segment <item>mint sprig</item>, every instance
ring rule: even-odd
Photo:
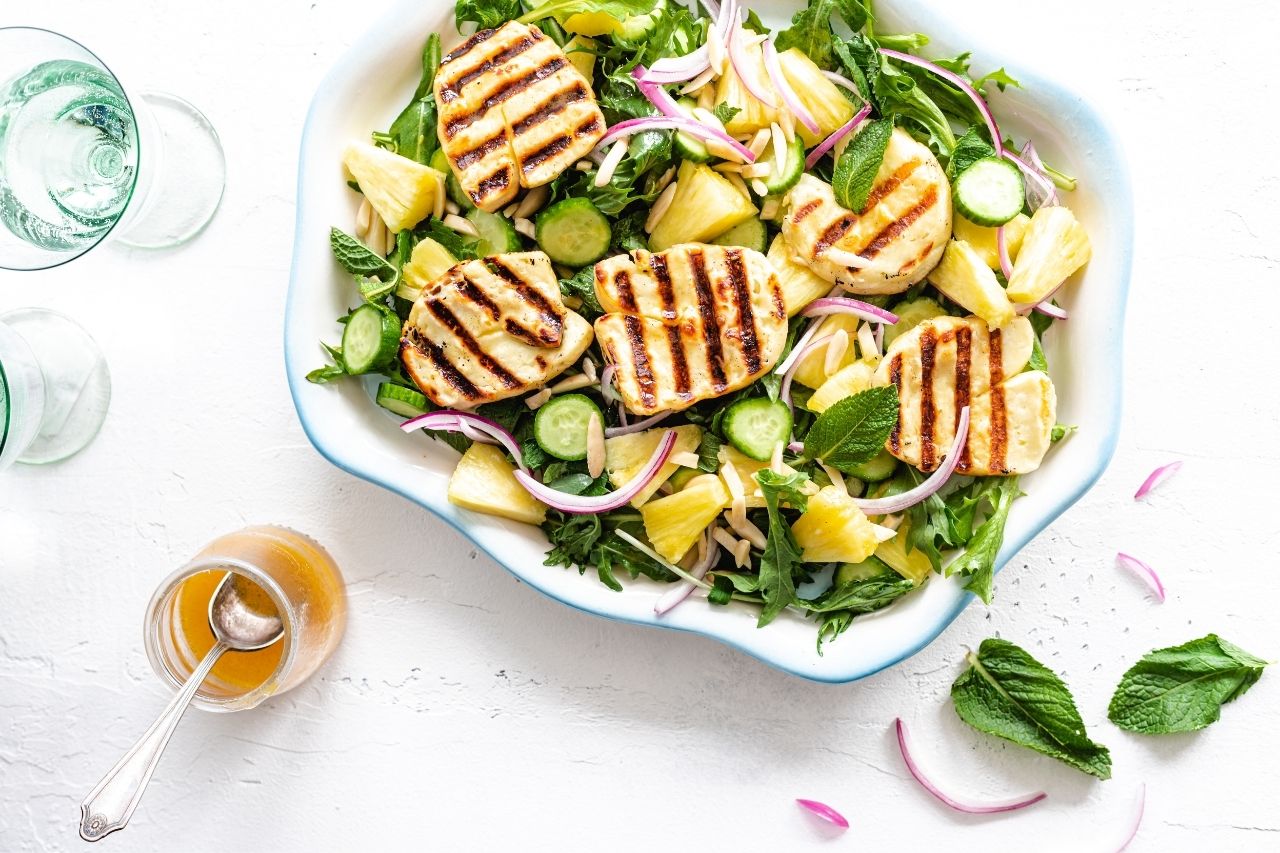
[[[804,439],[805,456],[810,459],[823,462],[845,473],[851,473],[850,469],[867,461],[882,449],[898,419],[899,401],[896,387],[891,385],[869,389],[837,402],[820,414]]]

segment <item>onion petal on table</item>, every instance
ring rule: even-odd
[[[847,819],[832,807],[824,803],[818,801],[800,798],[796,798],[796,803],[814,815],[834,825],[843,829],[849,828],[849,823]]]
[[[967,439],[970,420],[970,406],[964,406],[960,412],[955,434],[951,449],[944,461],[927,479],[908,491],[895,495],[874,499],[855,498],[854,502],[866,515],[880,515],[896,513],[911,507],[925,500],[939,490],[947,481],[957,466]]]
[[[1140,500],[1181,468],[1183,463],[1179,460],[1158,467],[1148,475],[1134,495],[1134,500]]]
[[[846,136],[867,119],[871,111],[870,105],[864,105],[855,116],[831,134],[809,153],[805,161],[806,168],[811,168],[829,151],[833,148]]]
[[[1137,804],[1134,816],[1131,820],[1131,826],[1123,843],[1116,849],[1116,853],[1123,853],[1133,841],[1137,835],[1144,817],[1146,798],[1146,786],[1143,782],[1139,787],[1137,799]]]
[[[779,388],[778,399],[792,409],[792,404],[790,391],[795,373],[806,358],[819,349],[826,346],[836,337],[832,334],[823,336],[805,344],[798,352],[783,375]]]
[[[722,143],[730,148],[747,163],[755,162],[756,157],[746,146],[734,139],[726,133],[688,117],[652,116],[627,120],[611,126],[596,146],[597,150],[622,137],[651,130],[679,130],[701,138]]]
[[[495,421],[473,413],[454,410],[438,410],[409,419],[401,424],[401,429],[407,433],[420,429],[436,431],[459,432],[470,437],[475,433],[481,433],[488,436],[503,447],[515,460],[521,470],[526,470],[519,444],[511,433]]]
[[[801,100],[787,79],[782,69],[776,48],[772,39],[765,39],[762,48],[765,67],[773,86],[780,94],[784,103],[802,125],[812,133],[818,133],[820,128],[815,118]]]
[[[1166,598],[1165,590],[1159,577],[1153,568],[1146,563],[1124,552],[1117,552],[1116,557],[1117,564],[1139,576],[1153,591],[1159,601],[1163,603]]]
[[[908,770],[914,779],[931,794],[950,808],[968,814],[991,814],[1012,811],[1027,807],[1045,799],[1048,795],[1042,791],[1003,801],[978,803],[966,802],[947,794],[925,775],[916,762],[909,747],[906,725],[900,717],[895,720],[897,739],[901,753]]]
[[[620,418],[624,425],[606,429],[605,433],[608,438],[640,432],[656,425],[671,415],[673,411],[665,411],[633,423],[626,423],[624,419]],[[620,411],[625,411],[625,407],[620,407]]]
[[[895,324],[900,320],[897,315],[887,310],[860,300],[844,297],[822,297],[811,302],[801,313],[805,316],[810,317],[834,314],[852,314],[870,323],[880,323]]]
[[[604,495],[596,496],[573,495],[553,489],[537,480],[529,473],[522,469],[515,472],[516,479],[531,495],[551,507],[567,514],[597,514],[610,511],[626,505],[658,475],[674,448],[677,434],[673,431],[667,431],[645,465],[626,485]]]

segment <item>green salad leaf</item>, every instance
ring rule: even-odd
[[[413,98],[392,124],[387,135],[393,144],[396,153],[425,165],[439,146],[436,130],[436,107],[433,92],[433,85],[436,72],[441,62],[441,41],[438,34],[432,32],[424,47],[422,61],[423,73]]]
[[[1122,729],[1145,734],[1158,734],[1194,731],[1204,728],[1220,718],[1221,706],[1240,697],[1259,680],[1267,662],[1222,639],[1214,633],[1178,646],[1154,650],[1147,654],[1124,674],[1111,700],[1108,712],[1109,719]]]
[[[593,320],[603,314],[603,309],[598,300],[594,284],[595,279],[593,266],[586,266],[581,269],[570,278],[560,279],[560,289],[563,296],[568,297],[576,297],[582,301],[582,308],[578,309],[578,313],[582,314],[586,319]]]
[[[1018,486],[1018,476],[999,478],[982,478],[979,492],[974,495],[975,499],[989,501],[992,507],[991,511],[966,544],[963,552],[947,566],[947,575],[960,574],[969,578],[964,587],[989,604],[992,598],[996,560],[1004,539],[1004,531],[1010,509],[1015,499],[1023,494]]]
[[[879,120],[867,123],[858,130],[836,163],[832,184],[837,202],[843,207],[856,213],[861,213],[865,208],[877,174],[883,162],[893,129],[892,120]]]
[[[819,415],[804,439],[805,456],[810,459],[823,462],[846,473],[853,467],[869,460],[883,447],[898,419],[899,401],[896,387],[891,385],[869,389],[837,402]]]
[[[979,731],[999,737],[1057,759],[1081,771],[1104,780],[1111,777],[1110,750],[1089,738],[1070,691],[1059,677],[1021,648],[1005,640],[991,638],[983,641],[978,651],[966,655],[970,666],[955,680],[951,691],[955,708],[961,719]]]
[[[995,150],[976,125],[970,127],[966,133],[958,139],[947,165],[947,177],[952,180],[979,160],[995,156]]]
[[[581,13],[601,13],[620,20],[634,16],[646,14],[654,10],[657,0],[548,0],[516,19],[523,23],[530,23],[553,16],[564,18]]]
[[[521,10],[520,0],[457,0],[455,7],[455,22],[459,30],[465,22],[475,22],[479,28],[493,28],[517,17]]]
[[[395,282],[399,276],[399,271],[384,258],[371,250],[356,238],[336,228],[330,228],[330,246],[338,263],[350,274],[361,277],[373,277],[385,282]]]
[[[796,600],[794,566],[801,560],[801,551],[788,525],[781,515],[780,504],[783,499],[802,512],[807,503],[807,498],[800,489],[808,479],[807,475],[799,471],[784,475],[762,468],[755,476],[765,500],[769,519],[766,547],[760,561],[759,586],[764,602],[758,621],[758,628],[767,625],[784,609]]]
[[[810,0],[809,4],[792,17],[791,26],[777,34],[776,47],[779,52],[793,48],[797,48],[820,66],[829,70],[837,67],[833,49],[835,37],[831,22],[833,16],[839,16],[852,31],[860,31],[872,18],[869,0]]]

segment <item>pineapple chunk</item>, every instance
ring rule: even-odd
[[[792,250],[784,237],[780,233],[770,245],[767,256],[775,271],[783,294],[783,299],[789,317],[794,316],[815,300],[826,295],[832,288],[832,284],[813,273],[808,267],[794,261]]]
[[[640,510],[648,539],[658,553],[673,563],[679,561],[694,544],[703,532],[729,503],[729,492],[719,477],[710,473],[694,477],[681,491],[646,503]]]
[[[761,508],[767,506],[761,491],[754,475],[759,471],[769,467],[770,462],[754,460],[726,443],[720,450],[721,472],[727,467],[732,467],[743,485],[746,507],[751,508]]]
[[[373,208],[392,231],[397,233],[416,225],[430,214],[434,206],[437,193],[443,192],[445,177],[441,172],[395,153],[368,143],[358,142],[348,146],[343,157],[344,164]]]
[[[579,71],[588,82],[592,81],[596,59],[597,43],[594,39],[581,35],[576,35],[567,42],[564,49],[566,57],[571,65]]]
[[[653,429],[606,439],[606,468],[615,487],[623,486],[638,474],[652,455],[667,430],[661,426]],[[701,428],[695,425],[685,425],[674,428],[677,436],[672,453],[687,452],[697,452],[702,438]],[[658,474],[630,503],[637,508],[644,504],[679,467],[673,462],[667,461],[660,470]]]
[[[939,264],[929,275],[929,280],[938,290],[963,307],[985,320],[989,329],[995,329],[1010,323],[1015,315],[1013,305],[993,272],[975,250],[967,242],[952,240],[948,245]]]
[[[1089,237],[1070,210],[1064,207],[1041,207],[1032,217],[1008,284],[1008,298],[1019,303],[1037,303],[1045,299],[1069,277],[1086,264],[1091,259],[1091,247]]]
[[[548,507],[530,495],[514,477],[514,467],[496,446],[475,442],[463,455],[449,481],[447,496],[450,502],[471,510],[531,524],[542,524]]]
[[[810,398],[807,404],[809,410],[820,413],[841,400],[866,390],[871,387],[876,368],[864,361],[855,361],[840,370],[818,388]]]
[[[416,301],[421,290],[437,278],[444,274],[459,261],[441,244],[430,238],[423,238],[414,248],[410,259],[404,266],[401,273],[401,280],[396,291],[396,295],[409,301]]]
[[[875,528],[844,489],[833,485],[825,487],[808,501],[808,508],[792,526],[792,533],[801,549],[803,562],[833,562],[858,563],[875,553],[878,543]]]
[[[858,360],[855,343],[858,327],[862,321],[854,315],[840,314],[829,316],[822,326],[817,336],[822,337],[843,330],[848,335],[850,343],[836,370],[829,374],[826,370],[827,347],[821,347],[803,359],[793,376],[793,381],[807,387],[816,389],[822,386],[834,373]]]
[[[678,244],[703,242],[757,215],[757,209],[732,183],[706,165],[684,161],[679,168],[676,179],[678,184],[672,203],[651,234],[649,243],[652,251],[661,251]]]
[[[583,12],[568,16],[561,24],[567,32],[585,36],[597,36],[611,34],[618,30],[622,25],[622,21],[606,12]]]
[[[800,123],[796,122],[795,131],[804,141],[807,148],[816,145],[853,118],[855,111],[853,104],[837,86],[823,75],[821,69],[807,56],[797,48],[791,48],[779,54],[780,64],[785,77],[797,96],[813,117],[818,126],[818,133],[812,133]]]
[[[953,235],[955,239],[967,242],[979,255],[991,270],[1000,270],[1000,265],[997,238],[997,229],[978,225],[966,219],[958,212],[953,213]],[[1031,220],[1027,215],[1021,213],[1004,225],[1007,250],[1011,261],[1016,259],[1027,229]]]
[[[767,106],[750,94],[730,63],[726,61],[724,71],[716,83],[715,102],[739,109],[724,127],[730,135],[737,136],[754,133],[779,120],[778,110]],[[762,51],[758,45],[745,50],[748,62],[752,67],[756,80],[767,83],[769,79],[764,65]]]
[[[899,528],[896,536],[880,544],[875,550],[874,555],[904,577],[912,581],[917,587],[924,583],[932,572],[932,565],[927,557],[919,549],[906,550],[909,525],[905,523]]]

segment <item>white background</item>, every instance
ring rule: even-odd
[[[1138,241],[1127,333],[1127,405],[1118,455],[1098,487],[1000,574],[993,608],[971,607],[928,651],[858,685],[822,686],[787,677],[705,639],[615,624],[568,610],[529,591],[418,507],[333,469],[308,446],[293,413],[282,368],[281,325],[293,226],[296,150],[306,106],[321,75],[387,2],[67,2],[4,6],[0,24],[43,24],[85,41],[130,83],[167,88],[199,104],[221,132],[229,164],[226,199],[210,229],[184,249],[160,255],[108,246],[54,272],[0,275],[0,310],[38,304],[74,315],[101,343],[112,366],[116,397],[102,435],[84,454],[55,468],[11,470],[0,477],[0,851],[74,850],[79,800],[160,710],[166,698],[141,652],[141,612],[156,581],[214,536],[252,522],[283,522],[314,535],[332,550],[350,582],[351,620],[346,642],[316,679],[249,714],[192,714],[181,727],[129,829],[102,843],[109,849],[147,851],[507,850],[804,849],[1112,850],[1123,836],[1140,782],[1148,786],[1147,814],[1133,851],[1280,849],[1275,765],[1280,756],[1280,672],[1272,673],[1201,734],[1140,738],[1110,726],[1104,708],[1121,672],[1144,652],[1216,631],[1266,659],[1280,658],[1280,531],[1272,485],[1280,476],[1276,274],[1280,259],[1275,61],[1280,15],[1265,2],[1145,4],[1095,0],[1041,7],[974,0],[938,5],[1007,32],[1008,48],[1065,77],[1114,118],[1131,147]],[[947,698],[966,647],[996,633],[1021,644],[1066,677],[1094,737],[1112,747],[1116,777],[1105,783],[966,728]],[[1024,813],[972,818],[945,809],[908,779],[889,729],[896,715],[911,721],[922,758],[954,791],[993,796],[1044,787],[1050,799]],[[1170,600],[1159,606],[1111,562],[1118,548],[1140,555],[1163,572]],[[854,823],[843,837],[828,834],[793,805],[796,796],[828,801]],[[1179,457],[1185,469],[1143,504],[1130,497],[1150,468]]]

